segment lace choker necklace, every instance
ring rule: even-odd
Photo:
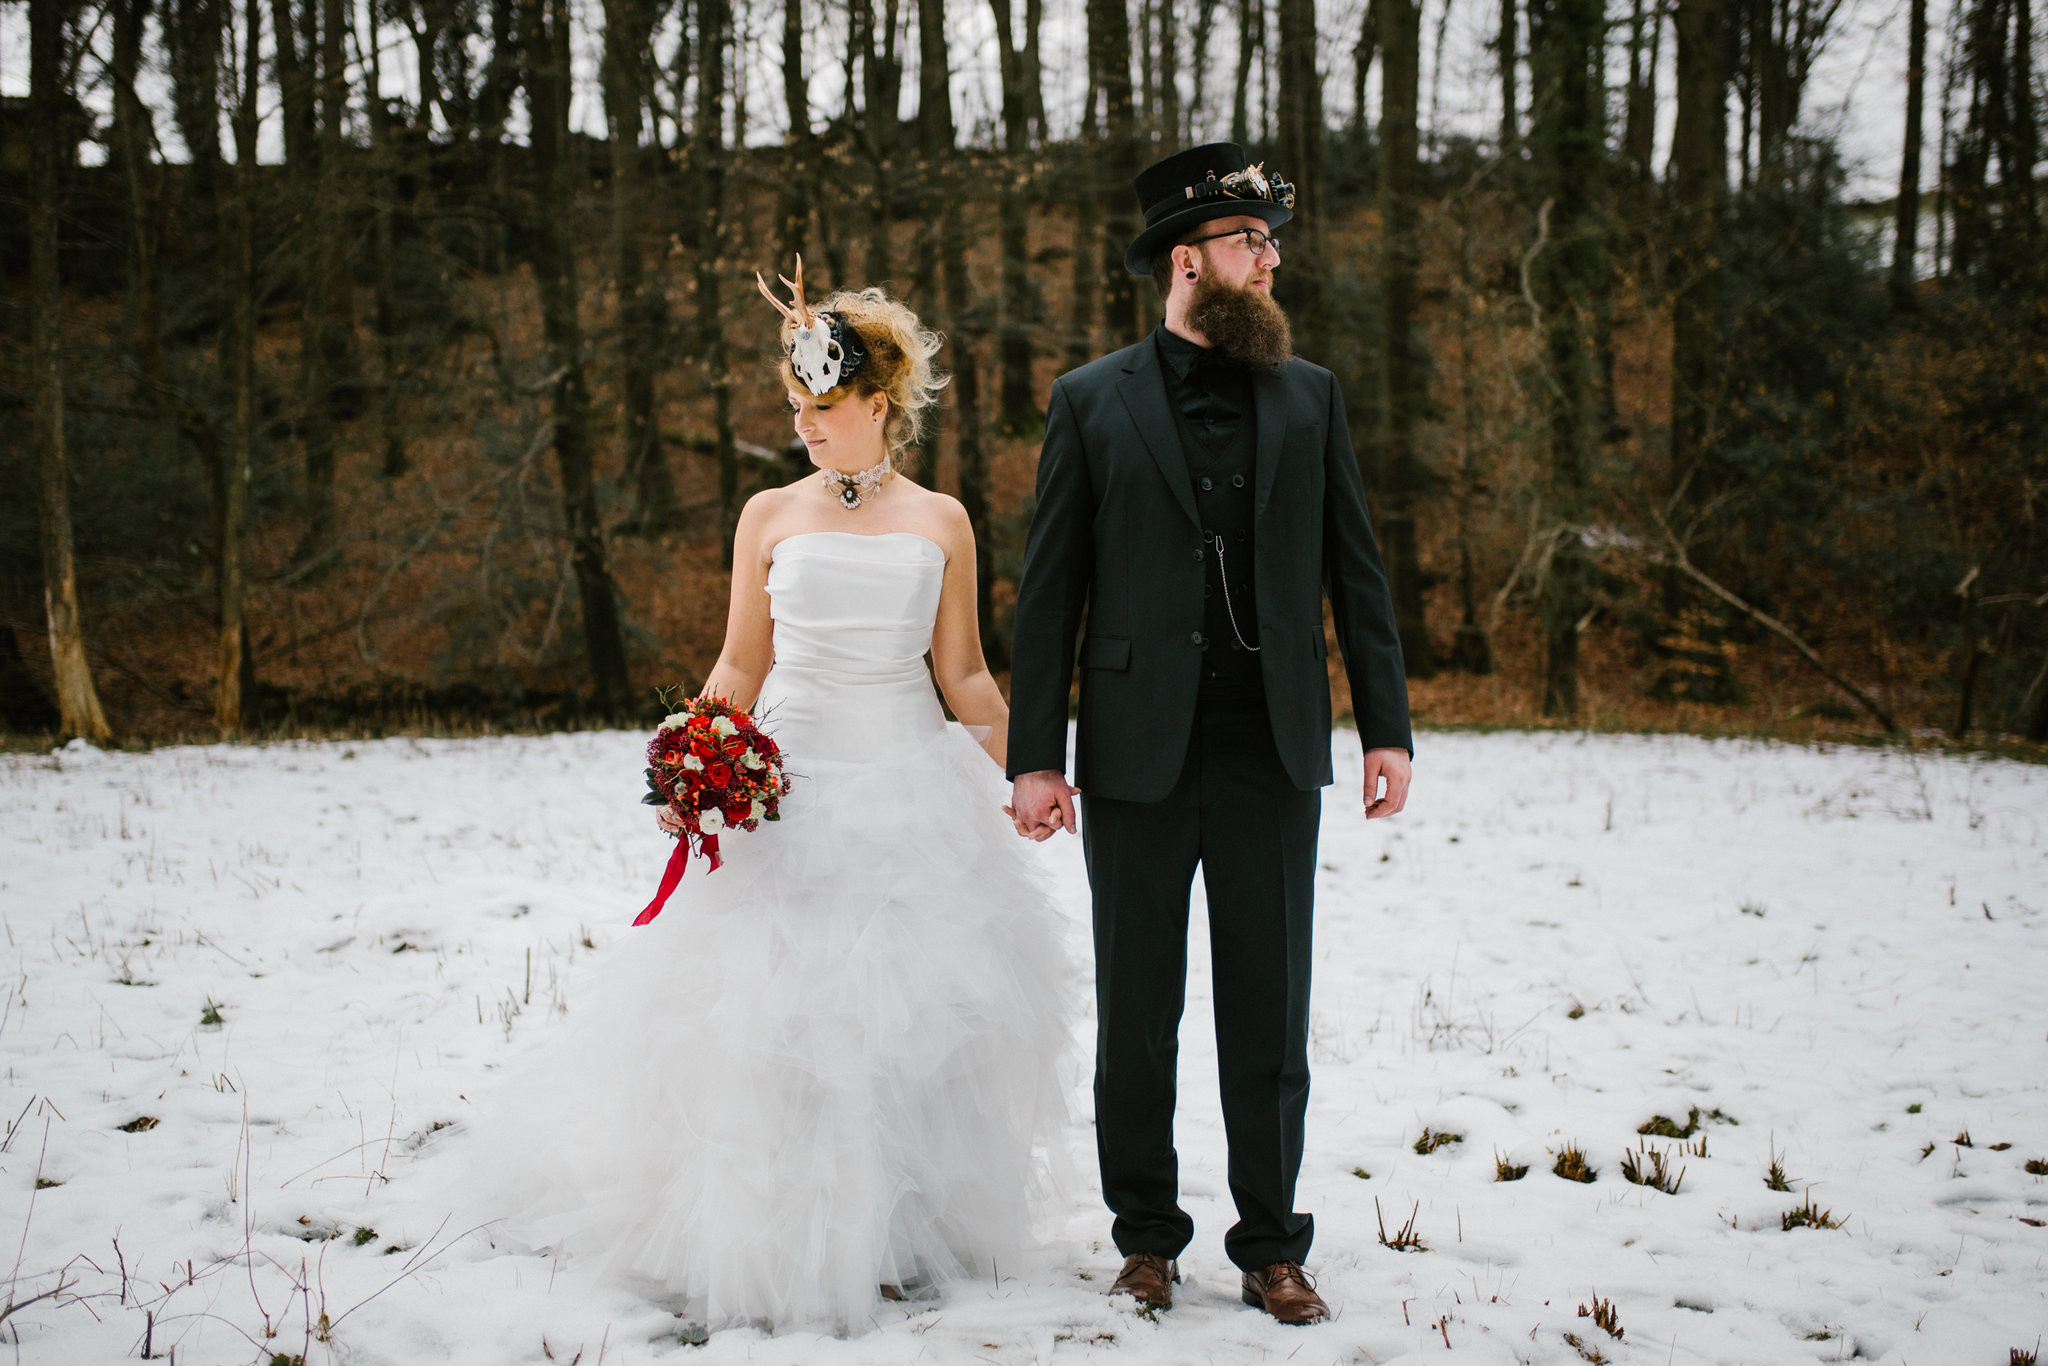
[[[891,472],[891,457],[886,453],[880,462],[864,470],[850,474],[834,470],[823,471],[821,477],[826,488],[833,492],[843,507],[851,512],[878,493],[884,481]]]

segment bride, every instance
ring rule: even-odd
[[[675,1299],[709,1328],[748,1323],[849,1332],[868,1326],[880,1299],[932,1299],[950,1281],[998,1270],[1027,1239],[1027,1204],[1067,1106],[1057,1064],[1070,1043],[1072,970],[1029,854],[1002,813],[1007,707],[983,660],[977,629],[974,542],[961,505],[893,470],[893,456],[915,440],[944,380],[932,368],[939,338],[879,289],[835,293],[813,309],[802,297],[801,264],[784,314],[782,371],[796,427],[819,474],[754,496],[737,523],[727,638],[703,691],[755,709],[797,778],[776,824],[725,839],[720,871],[685,877],[674,902],[601,964],[571,1027],[470,1126],[487,1137],[470,1178],[479,1188],[518,1192],[507,1231]],[[983,739],[945,720],[931,675],[956,716]]]

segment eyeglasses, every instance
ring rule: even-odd
[[[1263,257],[1269,246],[1277,256],[1281,247],[1280,239],[1256,228],[1244,227],[1190,239],[1187,245],[1233,237],[1242,237],[1244,246],[1257,258]]]

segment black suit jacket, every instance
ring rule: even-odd
[[[1081,683],[1075,784],[1089,794],[1135,802],[1163,800],[1179,775],[1193,722],[1203,654],[1205,554],[1190,476],[1151,337],[1063,375],[1052,388],[1015,618],[1008,761],[1010,774],[1065,769],[1069,693],[1078,636]],[[1412,749],[1404,671],[1386,583],[1334,375],[1295,358],[1256,378],[1255,551],[1259,658],[1276,746],[1292,781],[1303,791],[1330,784],[1330,707],[1322,600],[1327,589],[1363,746]]]

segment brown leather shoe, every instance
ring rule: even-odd
[[[1316,1292],[1313,1279],[1296,1263],[1284,1261],[1272,1264],[1261,1271],[1244,1273],[1242,1296],[1245,1303],[1262,1309],[1284,1325],[1307,1325],[1322,1322],[1330,1317],[1329,1308]]]
[[[1122,1293],[1131,1295],[1142,1306],[1157,1310],[1170,1309],[1172,1304],[1171,1285],[1180,1279],[1176,1261],[1154,1254],[1140,1253],[1127,1257],[1119,1274],[1108,1293],[1112,1295]]]

